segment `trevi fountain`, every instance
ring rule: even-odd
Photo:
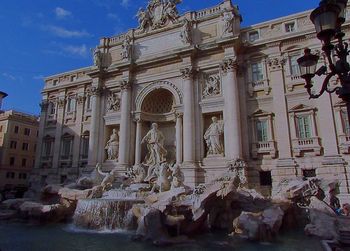
[[[102,44],[94,50],[94,65],[91,69],[91,77],[95,76],[97,85],[90,89],[92,104],[88,167],[80,171],[77,179],[68,178],[65,182],[50,182],[41,188],[34,176],[31,188],[23,199],[6,200],[0,204],[0,251],[85,250],[89,251],[110,250],[154,250],[156,245],[159,250],[320,250],[332,250],[338,245],[350,242],[350,221],[347,216],[350,209],[347,204],[341,211],[336,192],[340,184],[319,178],[290,177],[282,179],[274,185],[270,196],[264,196],[250,186],[248,176],[249,166],[242,156],[242,132],[237,105],[239,95],[233,86],[237,79],[236,54],[227,41],[239,38],[234,35],[239,29],[235,22],[240,22],[239,10],[228,0],[213,8],[179,17],[176,7],[179,1],[151,0],[146,10],[141,8],[138,13],[139,29],[108,40],[108,44]],[[166,32],[171,31],[172,27],[178,31],[178,39],[171,39],[178,48],[179,57],[188,65],[181,70],[183,85],[179,84],[177,72],[166,75],[175,82],[159,81],[136,90],[141,92],[136,98],[136,111],[132,112],[127,102],[131,101],[130,83],[132,77],[125,73],[119,87],[107,94],[108,80],[104,89],[99,86],[99,78],[108,71],[118,71],[140,56],[141,68],[143,53],[153,57],[151,44],[148,51],[132,43],[137,35],[142,40],[147,32],[157,35],[158,30]],[[200,50],[208,50],[210,55],[219,47],[210,43],[203,48],[194,44],[201,42],[191,33],[198,20],[218,22],[220,42],[226,57],[220,66],[223,76],[204,56],[205,86],[194,95],[192,78],[196,71],[192,66],[191,55]],[[105,117],[97,115],[103,110],[97,110],[94,105],[101,101],[102,93],[105,101],[103,108],[107,110]],[[171,99],[165,99],[165,113],[156,114],[158,108],[155,104],[163,97]],[[119,58],[120,64],[113,65],[105,55]],[[105,52],[114,43],[118,45],[118,51]],[[68,124],[76,118],[68,116],[61,122]],[[194,98],[200,95],[202,99],[197,107],[194,103]],[[274,158],[276,150],[261,153]],[[205,117],[200,120],[198,116],[199,104]],[[144,107],[143,99],[150,101],[151,107]],[[58,103],[58,111],[62,110],[65,101]],[[196,162],[200,157],[202,166],[198,168]],[[49,116],[48,125],[60,127],[52,123]],[[157,46],[166,44],[157,40]],[[163,55],[163,63],[169,59]],[[58,157],[54,157],[54,163],[58,163]],[[265,112],[259,110],[258,117]],[[184,90],[180,91],[178,86],[183,86]],[[113,124],[115,120],[119,121],[117,126]],[[200,174],[206,170],[206,177]],[[133,114],[135,124],[131,124]],[[269,88],[262,91],[268,94]],[[200,124],[200,129],[193,125]]]

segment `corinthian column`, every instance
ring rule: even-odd
[[[141,163],[141,146],[142,134],[141,136],[142,130],[142,123],[140,119],[137,119],[136,122],[136,132],[135,149],[135,166],[139,166]]]
[[[193,79],[194,71],[192,67],[181,69],[183,80],[183,90],[184,96],[183,101],[184,105],[183,122],[183,150],[184,152],[183,157],[183,161],[185,166],[193,166],[195,161],[195,134],[194,125],[195,121],[194,110],[194,100]]]
[[[90,91],[91,91],[91,122],[90,129],[89,146],[88,165],[91,166],[95,166],[97,163],[98,145],[99,133],[98,135],[99,129],[100,108],[101,90],[97,87],[92,87]]]
[[[223,74],[223,81],[224,107],[224,129],[225,151],[225,156],[228,161],[232,161],[239,158],[242,158],[242,136],[240,118],[240,107],[239,98],[238,83],[236,74],[237,68],[236,58],[232,57],[224,60],[221,67]]]
[[[121,115],[120,134],[119,151],[118,168],[126,168],[129,166],[130,146],[130,142],[131,134],[130,136],[131,128],[131,113],[130,108],[131,104],[131,84],[127,81],[122,81],[120,85],[122,90],[121,93]]]
[[[176,114],[176,163],[181,165],[182,161],[183,141],[182,136],[182,114]]]

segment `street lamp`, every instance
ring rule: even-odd
[[[317,8],[311,13],[310,18],[314,25],[317,33],[317,37],[322,43],[322,51],[324,52],[326,59],[326,64],[317,70],[317,64],[320,56],[312,54],[310,49],[306,48],[302,57],[297,60],[301,72],[301,76],[306,82],[305,87],[309,95],[310,99],[315,99],[320,97],[324,92],[331,93],[335,93],[346,103],[349,119],[350,117],[350,66],[347,61],[347,57],[349,54],[348,43],[343,41],[345,35],[341,30],[341,25],[345,22],[346,8],[348,0],[322,0]],[[315,94],[311,89],[313,87],[312,80],[316,75],[320,76],[324,75],[326,76],[324,80],[320,92]],[[330,89],[329,82],[332,77],[338,77],[341,86]]]

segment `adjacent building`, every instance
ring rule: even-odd
[[[216,6],[179,15],[176,8],[176,1],[151,0],[146,8],[139,11],[139,27],[116,36],[102,39],[94,51],[94,66],[63,73],[46,78],[43,92],[38,149],[34,175],[41,184],[63,182],[67,179],[74,179],[100,162],[105,170],[117,169],[120,173],[131,167],[137,168],[145,164],[149,149],[143,138],[155,122],[165,138],[160,144],[166,151],[166,161],[180,164],[186,178],[186,183],[192,186],[209,180],[237,159],[243,159],[247,164],[246,174],[250,186],[267,193],[283,179],[295,177],[316,177],[339,181],[342,198],[346,198],[349,193],[350,132],[344,103],[334,95],[324,95],[316,100],[310,100],[303,86],[305,82],[300,78],[297,61],[306,46],[322,56],[321,46],[309,17],[310,11],[303,12],[247,27],[241,27],[242,18],[237,7],[227,0]],[[349,39],[350,23],[348,19],[343,27]],[[338,83],[337,79],[333,79],[330,84],[335,87]],[[315,86],[321,85],[322,77],[316,80]],[[112,135],[115,142],[110,149]],[[112,155],[107,150],[115,151]]]
[[[0,112],[0,191],[4,190],[21,189],[25,190],[29,184],[29,175],[35,164],[35,155],[37,144],[39,124],[38,117],[19,112],[12,110]]]

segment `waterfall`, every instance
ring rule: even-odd
[[[129,230],[136,229],[136,220],[133,215],[131,210],[134,204],[139,204],[145,202],[138,200],[112,199],[92,199],[90,200],[79,200],[73,217],[74,223],[77,227],[85,228],[92,230]]]

